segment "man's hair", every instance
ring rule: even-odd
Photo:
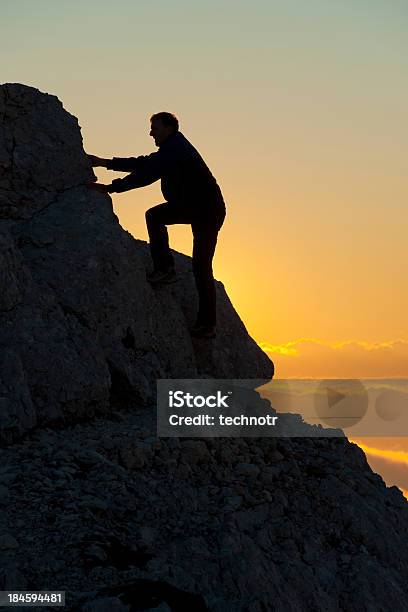
[[[156,120],[160,120],[164,126],[168,126],[173,128],[175,132],[179,130],[179,123],[177,118],[173,113],[167,112],[160,112],[154,114],[150,117],[150,121]]]

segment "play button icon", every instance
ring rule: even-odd
[[[333,428],[348,428],[358,423],[366,414],[368,407],[368,395],[366,390],[360,380],[346,380],[338,379],[336,380],[325,380],[321,381],[315,393],[314,402],[317,420],[322,424],[326,424]]]
[[[341,401],[346,397],[346,395],[328,387],[326,388],[327,394],[327,399],[329,407],[331,408],[336,404]]]

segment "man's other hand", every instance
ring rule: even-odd
[[[109,186],[104,184],[98,183],[89,183],[88,186],[90,188],[101,193],[105,193],[105,194],[109,193],[108,188],[109,190]]]
[[[88,155],[89,158],[93,167],[98,167],[98,166],[102,167],[106,167],[109,160],[105,158],[101,158],[97,156],[93,155]]]

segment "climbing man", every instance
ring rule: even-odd
[[[173,257],[170,251],[166,225],[181,224],[188,224],[192,226],[193,240],[192,266],[199,299],[199,306],[196,323],[190,330],[192,336],[202,338],[215,338],[216,322],[216,296],[212,265],[218,234],[226,214],[225,205],[220,188],[200,154],[179,130],[179,122],[174,114],[167,112],[158,112],[150,118],[151,125],[150,134],[159,150],[148,155],[128,158],[105,159],[93,155],[89,156],[93,166],[101,166],[111,170],[129,172],[128,176],[121,179],[115,179],[108,185],[93,183],[91,187],[105,193],[118,193],[145,186],[161,179],[161,189],[166,202],[150,208],[146,213],[146,221],[154,270],[147,275],[147,280],[153,284],[171,283],[177,281]]]

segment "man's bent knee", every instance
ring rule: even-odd
[[[145,214],[145,217],[147,225],[166,225],[169,211],[168,208],[168,203],[164,203],[155,206],[147,210]]]

